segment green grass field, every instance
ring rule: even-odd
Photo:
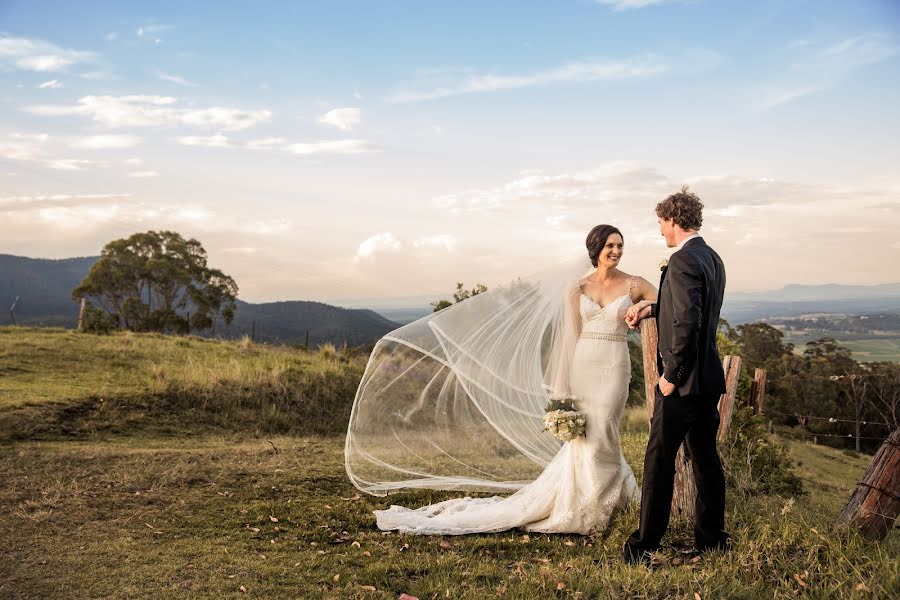
[[[848,348],[852,351],[854,359],[864,362],[878,362],[883,361],[900,362],[900,338],[887,338],[883,339],[873,339],[841,341],[840,344]]]
[[[790,451],[810,493],[793,499],[729,491],[728,526],[738,541],[733,551],[686,563],[675,549],[690,543],[690,524],[674,523],[655,572],[621,563],[620,545],[638,521],[635,510],[620,512],[602,536],[525,534],[521,531],[460,537],[411,536],[377,531],[371,511],[393,503],[414,506],[455,496],[447,492],[410,491],[387,498],[360,496],[344,476],[341,430],[365,359],[327,350],[312,352],[189,339],[118,335],[103,339],[58,331],[0,327],[0,596],[8,598],[396,598],[403,592],[422,598],[669,598],[896,597],[900,592],[900,535],[895,531],[883,542],[870,542],[832,521],[869,460],[827,448],[792,443]],[[631,409],[625,422],[624,451],[639,477],[647,426],[641,409]],[[104,364],[117,360],[118,376],[106,374]],[[316,424],[330,420],[331,430]]]

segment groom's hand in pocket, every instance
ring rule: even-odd
[[[660,377],[658,385],[661,392],[663,396],[669,396],[675,392],[676,386],[672,383],[668,382],[664,375]]]

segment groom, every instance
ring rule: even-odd
[[[683,441],[691,458],[697,489],[695,525],[695,549],[700,553],[713,549],[725,549],[730,536],[724,530],[725,480],[716,445],[719,416],[717,405],[720,395],[725,392],[725,377],[716,344],[716,335],[725,285],[725,271],[721,258],[699,235],[703,203],[684,186],[681,191],[670,196],[656,206],[660,231],[668,246],[675,249],[661,275],[658,300],[653,304],[643,301],[629,309],[625,317],[628,326],[635,329],[642,318],[656,317],[658,329],[657,365],[661,374],[656,391],[648,445],[645,456],[639,529],[630,536],[624,546],[624,558],[628,563],[649,565],[651,552],[658,549],[669,522],[673,491],[676,454]]]

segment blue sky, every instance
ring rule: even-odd
[[[894,226],[900,216],[900,118],[900,6],[887,0],[738,2],[722,1],[389,2],[209,3],[26,2],[0,1],[0,215],[6,223],[0,252],[49,257],[95,254],[108,240],[151,228],[172,228],[202,240],[213,264],[236,277],[245,300],[337,299],[447,293],[457,281],[497,283],[579,247],[586,231],[599,222],[614,222],[627,234],[623,269],[652,278],[665,246],[655,229],[654,204],[687,182],[708,204],[704,234],[726,259],[731,291],[771,289],[789,283],[876,283],[900,280],[900,250]]]

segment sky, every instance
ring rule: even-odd
[[[900,4],[891,0],[813,1],[642,0],[466,1],[151,2],[0,0],[0,252],[46,259],[96,255],[108,241],[151,229],[170,229],[202,241],[213,266],[236,278],[244,301],[316,300],[347,305],[411,296],[449,296],[458,281],[496,285],[583,252],[586,233],[600,222],[619,226],[626,241],[621,269],[656,281],[660,259],[669,255],[653,214],[656,203],[686,184],[705,202],[703,236],[725,260],[729,292],[765,291],[791,284],[874,284],[900,281]]]

